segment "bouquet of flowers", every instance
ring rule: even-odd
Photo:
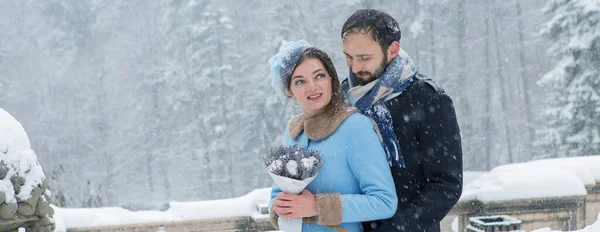
[[[291,194],[298,194],[304,190],[309,183],[315,178],[323,165],[323,162],[318,151],[311,150],[302,148],[296,145],[287,147],[281,146],[271,148],[263,158],[263,163],[270,176],[283,192]],[[278,223],[280,229],[288,232],[301,231],[302,223],[302,218],[295,218],[291,219],[279,218]]]

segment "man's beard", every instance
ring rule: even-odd
[[[384,57],[379,67],[376,69],[374,74],[368,71],[360,71],[357,73],[355,73],[357,81],[359,85],[363,86],[375,80],[381,76],[385,70],[388,64],[386,61],[387,61],[387,57]]]

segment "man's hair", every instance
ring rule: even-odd
[[[301,63],[308,59],[318,59],[323,65],[326,71],[332,79],[332,95],[331,104],[345,104],[345,96],[342,91],[340,87],[340,82],[334,65],[331,59],[326,52],[314,47],[307,48],[301,55],[299,59],[292,71],[296,69]],[[291,84],[291,75],[289,75],[287,81],[287,89],[290,90]]]
[[[349,33],[363,32],[368,33],[370,32],[373,40],[379,43],[384,53],[393,41],[400,41],[401,37],[401,31],[398,23],[393,17],[386,13],[375,9],[360,9],[351,15],[344,24],[341,33],[342,40]]]

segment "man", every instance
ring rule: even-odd
[[[460,133],[452,100],[436,83],[416,71],[411,59],[400,47],[401,33],[397,22],[389,15],[378,10],[364,9],[357,11],[348,18],[342,29],[343,48],[350,71],[350,77],[342,83],[342,87],[347,94],[350,103],[360,109],[362,113],[372,118],[377,125],[388,155],[399,201],[397,211],[392,218],[382,221],[362,223],[366,231],[408,231],[412,232],[425,231],[440,231],[440,222],[457,202],[462,192],[462,153]]]

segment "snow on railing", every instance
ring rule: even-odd
[[[593,224],[586,226],[584,229],[573,231],[570,232],[599,232],[600,230],[600,214],[598,214],[597,221]],[[553,230],[551,228],[545,227],[547,228],[543,228],[531,231],[532,232],[561,232],[563,231]]]

